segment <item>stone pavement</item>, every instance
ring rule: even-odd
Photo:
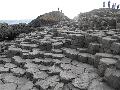
[[[77,31],[75,32],[63,30],[62,28],[57,28],[58,33],[59,34],[55,36],[53,31],[52,33],[52,29],[55,30],[52,27],[51,32],[47,31],[37,31],[27,34],[23,34],[19,35],[16,39],[10,42],[4,42],[6,48],[4,52],[0,53],[0,90],[120,90],[120,58],[119,54],[120,52],[119,47],[120,49],[119,38],[119,34],[118,32],[117,36],[111,35],[106,36],[105,31],[100,32],[96,31],[93,32],[94,34],[82,31]],[[113,31],[115,32],[117,33],[117,31]]]

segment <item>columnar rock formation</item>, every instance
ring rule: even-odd
[[[44,26],[43,31],[37,31],[27,34],[22,34],[18,36],[15,40],[8,43],[9,42],[4,42],[4,47],[5,47],[4,51],[1,52],[0,59],[0,88],[2,88],[2,90],[37,90],[119,90],[120,88],[120,82],[119,78],[120,78],[119,62],[120,56],[118,55],[120,51],[119,48],[119,31],[115,30],[107,31],[108,30],[102,31],[92,31],[92,33],[91,34],[89,30],[85,31],[77,30],[79,31],[69,31],[62,28],[51,28],[50,32],[49,29],[45,27]],[[58,33],[56,37],[54,34],[55,33],[51,31],[55,29]],[[115,35],[114,33],[116,33],[116,37]]]
[[[57,13],[60,13],[60,19],[56,19],[56,15],[52,17],[48,17],[51,13],[41,16],[34,20],[28,25],[30,25],[38,28],[33,28],[34,32],[28,33],[25,32],[17,36],[14,40],[1,42],[0,47],[0,90],[120,90],[120,37],[120,29],[102,30],[80,30],[78,23],[64,19],[63,20],[64,15],[57,11]],[[17,25],[13,25],[9,27],[15,28],[12,30],[26,30],[31,29],[31,27],[27,25],[28,26],[21,24]],[[59,23],[54,25],[49,26],[48,24],[51,24],[51,20]],[[46,21],[44,25],[43,21],[41,25],[41,17]],[[2,28],[8,28],[8,24],[4,24]],[[36,20],[40,21],[37,24]],[[44,27],[38,27],[42,25]]]

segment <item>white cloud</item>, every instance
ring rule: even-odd
[[[109,0],[0,0],[0,19],[26,19],[33,18],[31,19],[35,18],[40,15],[51,11],[57,10],[58,7],[63,10],[63,11],[68,17],[72,18],[81,12],[84,12],[92,10],[92,9],[101,8],[102,6],[103,1],[106,1],[106,6],[108,1]],[[118,0],[111,0],[111,3],[115,2],[120,3],[120,1]]]

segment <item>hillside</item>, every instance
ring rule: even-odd
[[[79,23],[81,29],[100,29],[98,30],[105,29],[115,29],[116,27],[116,19],[117,17],[117,22],[120,22],[120,12],[119,14],[120,10],[115,9],[117,10],[115,10],[107,8],[101,8],[99,9],[95,9],[89,12],[84,13],[80,13],[77,17],[73,18]]]
[[[68,20],[66,21],[70,20],[67,16],[63,15],[65,14],[59,11],[51,11],[53,12],[46,13],[37,17],[37,18],[33,20],[28,24],[33,27],[38,27],[48,25],[52,25],[58,23],[60,21],[64,21]]]

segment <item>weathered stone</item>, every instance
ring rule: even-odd
[[[16,90],[17,86],[16,84],[12,83],[5,83],[7,84],[0,85],[0,90]]]
[[[0,58],[0,62],[1,64],[10,63],[11,62],[11,58]]]
[[[48,69],[50,71],[48,73],[51,75],[56,75],[61,74],[59,73],[63,70],[62,69],[56,66],[53,66]]]
[[[112,44],[112,43],[117,41],[117,39],[113,39],[110,37],[106,37],[102,38],[102,43],[104,51],[104,52],[109,53],[111,53],[110,48]]]
[[[88,88],[88,90],[115,90],[113,89],[106,84],[102,82],[100,82],[100,81],[96,79],[92,81]]]
[[[80,34],[69,34],[69,36],[71,40],[72,47],[70,48],[82,48],[84,45],[84,35]]]
[[[85,42],[84,40],[85,44],[85,45],[83,46],[88,47],[89,43],[94,42],[98,42],[98,37],[96,35],[92,34],[85,34]]]
[[[19,56],[23,55],[22,54],[22,49],[20,48],[13,47],[9,47],[7,54],[7,57],[13,57],[14,55]]]
[[[79,62],[88,63],[88,57],[91,55],[88,53],[79,53],[78,56],[78,60]]]
[[[42,71],[37,71],[39,72],[34,72],[33,74],[33,78],[38,79],[44,79],[48,77],[48,74],[47,73]]]
[[[103,45],[96,43],[89,43],[88,50],[88,52],[92,54],[96,54],[96,53],[100,52],[101,46]]]
[[[9,68],[4,67],[0,67],[0,73],[5,73],[9,72]]]
[[[102,58],[102,60],[101,58],[98,66],[98,70],[100,70],[98,72],[100,76],[104,76],[104,73],[107,68],[115,67],[115,64],[118,62],[114,59],[106,58]]]
[[[4,76],[3,81],[6,83],[16,83],[18,79],[17,77],[13,76],[13,74],[8,74]]]
[[[62,54],[52,54],[52,58],[55,59],[59,59],[60,61],[63,57],[64,59],[64,55]]]
[[[67,64],[63,63],[59,66],[64,70],[69,70],[73,67],[72,66],[71,64]]]
[[[15,74],[20,75],[20,76],[24,74],[25,72],[25,70],[21,68],[12,68],[11,71],[12,72]]]
[[[113,55],[112,54],[104,53],[96,53],[95,55],[94,64],[95,68],[96,66],[97,68],[101,58],[113,58]]]
[[[112,87],[116,89],[114,90],[119,90],[120,88],[120,70],[113,69],[111,68],[107,68],[105,72],[105,81]]]
[[[49,41],[42,40],[41,42],[40,40],[39,48],[42,50],[50,51],[52,48],[52,43]]]
[[[53,59],[53,61],[56,66],[61,66],[59,65],[63,62],[62,61],[57,59]]]
[[[3,66],[6,68],[13,69],[11,68],[16,68],[17,66],[15,64],[9,63],[7,63]]]
[[[63,46],[67,48],[70,48],[71,43],[71,39],[65,39],[63,42]]]
[[[52,58],[52,53],[44,53],[44,58]]]
[[[47,89],[49,87],[54,87],[58,84],[59,78],[58,76],[52,76],[45,79],[46,80],[41,80],[35,83],[35,85],[40,86],[40,88],[45,89]]]
[[[111,49],[113,54],[120,54],[120,43],[114,42],[113,44],[112,42],[111,48],[109,49]]]
[[[95,57],[96,56],[91,54],[89,55],[88,56],[88,64],[93,65],[94,65]]]
[[[21,90],[31,90],[32,89],[34,84],[30,81],[28,82],[26,82],[21,88]]]
[[[88,87],[90,83],[89,77],[85,75],[83,75],[79,78],[75,78],[72,82],[72,84],[76,87],[80,89],[87,90]]]
[[[56,42],[52,44],[52,47],[55,49],[59,49],[63,47],[63,43],[61,42]]]
[[[62,54],[62,50],[58,49],[52,49],[52,53],[57,54]]]
[[[30,59],[39,58],[40,56],[40,52],[38,50],[34,50],[31,52],[29,52],[30,56]]]
[[[31,59],[30,56],[30,54],[28,53],[23,53],[22,55],[22,59]]]
[[[77,66],[77,65],[79,62],[80,61],[73,60],[71,63],[72,65]]]
[[[61,79],[64,83],[69,82],[76,77],[74,74],[66,71],[61,71],[60,73],[60,77]]]
[[[12,57],[12,59],[13,63],[17,65],[18,66],[23,67],[26,61],[19,56],[16,56]]]
[[[120,59],[118,59],[118,60],[115,66],[116,66],[117,69],[120,70]]]
[[[34,48],[37,48],[39,46],[35,44],[29,44],[31,43],[26,44],[22,43],[24,44],[20,44],[20,46],[22,49],[31,50]]]
[[[58,83],[53,90],[63,90],[64,83]]]
[[[65,48],[64,47],[63,52],[66,56],[66,57],[77,60],[78,56],[77,56],[79,52],[78,53],[75,49]]]
[[[49,66],[39,65],[38,64],[38,69],[42,71],[49,71]]]
[[[87,53],[87,51],[88,53],[87,48],[78,48],[76,49],[80,52],[78,53]]]
[[[65,58],[61,59],[62,63],[65,64],[70,64],[72,60],[72,59],[64,57]]]

